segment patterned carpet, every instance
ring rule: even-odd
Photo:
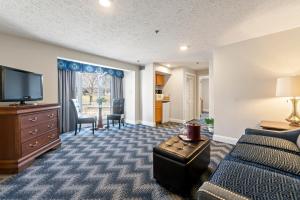
[[[169,137],[179,132],[183,125],[173,123],[169,123],[158,127],[151,127],[140,125],[127,125],[121,129],[113,128],[108,131],[97,132],[94,137],[89,129],[83,129],[79,135],[75,136],[71,133],[62,134],[62,147],[54,151],[52,151],[38,158],[32,166],[17,175],[8,178],[0,183],[0,199],[183,199],[179,196],[173,194],[156,183],[153,178],[152,165],[152,148]],[[211,141],[211,160],[209,167],[212,172],[215,169],[220,161],[230,150],[232,146],[227,144]],[[212,137],[204,126],[201,133],[210,138]]]

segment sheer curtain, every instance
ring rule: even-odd
[[[76,71],[58,70],[58,74],[59,92],[59,102],[61,107],[60,110],[60,129],[61,133],[62,133],[74,130],[75,126],[75,114],[70,108],[70,100],[76,98]]]

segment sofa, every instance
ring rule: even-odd
[[[299,137],[300,129],[292,131],[281,132],[253,129],[246,129],[244,135],[240,138],[235,146],[232,150],[221,162],[208,181],[201,186],[197,192],[197,198],[202,200],[216,200],[221,199],[238,200],[255,199],[259,200],[266,199],[277,200],[300,199],[300,150],[299,145],[300,135]]]

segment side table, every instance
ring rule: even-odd
[[[298,129],[300,128],[300,127],[292,126],[288,123],[286,122],[270,121],[269,121],[264,120],[260,122],[260,127],[264,129],[270,130],[283,131]]]

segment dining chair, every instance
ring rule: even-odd
[[[124,127],[125,123],[125,119],[124,110],[124,105],[125,99],[123,98],[121,99],[114,99],[113,102],[112,110],[112,114],[108,115],[107,118],[107,127],[109,130],[109,121],[111,120],[114,127],[114,121],[118,121],[119,125],[119,130],[121,127],[121,121]]]
[[[82,114],[81,111],[79,103],[77,99],[71,99],[71,109],[74,111],[75,115],[75,135],[77,134],[78,128],[78,124],[79,126],[79,131],[80,133],[82,124],[92,124],[92,130],[94,135],[94,129],[95,131],[97,118],[96,116],[87,116]]]

